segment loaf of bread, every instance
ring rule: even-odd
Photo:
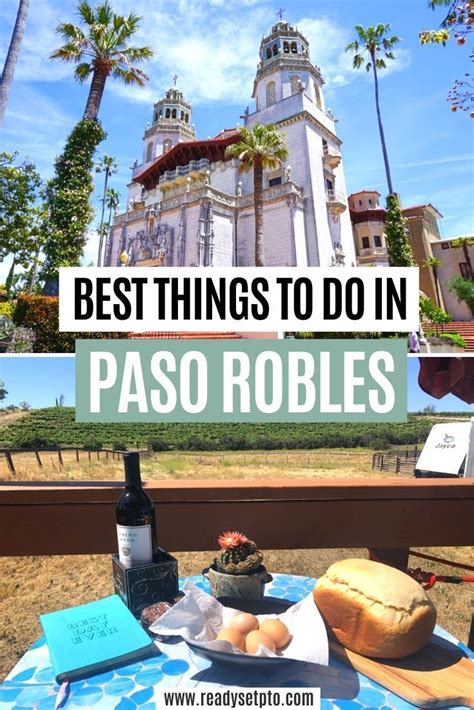
[[[424,590],[416,581],[400,570],[372,561],[360,559],[348,559],[331,565],[324,576],[319,579],[313,593],[315,601],[330,631],[342,645],[363,655],[379,658],[398,658],[415,653],[427,643],[433,631],[436,620],[436,609]]]

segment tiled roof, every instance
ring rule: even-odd
[[[205,140],[195,140],[178,143],[167,152],[157,158],[151,163],[146,166],[141,172],[134,176],[133,181],[143,184],[147,189],[151,189],[157,185],[160,177],[165,171],[173,170],[179,165],[187,164],[190,160],[204,158],[208,157],[211,161],[221,160],[225,159],[224,153],[227,146],[238,141],[239,135],[238,129],[225,129],[214,138]]]

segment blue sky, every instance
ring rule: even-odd
[[[1,403],[1,407],[26,401],[34,408],[50,406],[54,406],[56,397],[64,394],[66,406],[73,406],[75,402],[75,380],[74,357],[50,357],[27,357],[11,357],[1,356],[0,361],[0,380],[4,381],[8,396]],[[427,395],[419,388],[417,379],[419,370],[418,358],[408,358],[408,411],[419,411],[429,404],[435,406],[437,411],[451,411],[474,412],[473,407],[464,403],[456,397],[449,395],[439,400]]]
[[[472,195],[474,191],[472,160],[474,156],[473,123],[464,112],[451,113],[445,99],[452,82],[469,70],[469,47],[451,44],[447,47],[419,46],[418,31],[437,26],[443,15],[427,9],[427,0],[382,0],[285,0],[285,18],[297,26],[309,38],[312,61],[320,66],[325,80],[326,102],[340,122],[336,125],[343,142],[343,156],[349,192],[372,187],[385,194],[384,174],[375,115],[372,82],[365,72],[355,72],[344,49],[354,37],[354,25],[387,22],[403,40],[390,70],[381,75],[381,99],[394,183],[405,205],[433,202],[444,215],[441,229],[446,237],[473,232]],[[250,103],[260,40],[275,21],[279,4],[272,0],[153,0],[112,0],[115,11],[125,13],[132,10],[145,17],[136,44],[149,44],[155,51],[155,58],[145,66],[150,79],[145,89],[134,90],[109,80],[100,116],[109,135],[98,152],[116,156],[121,168],[112,185],[120,191],[125,206],[129,168],[141,154],[143,129],[151,117],[153,104],[171,84],[174,73],[179,74],[178,84],[194,107],[193,118],[200,138],[216,135],[222,128],[235,126],[245,107]],[[75,122],[81,117],[88,89],[73,82],[70,67],[47,59],[60,42],[54,31],[59,20],[74,20],[75,0],[35,0],[31,5],[23,48],[4,125],[0,132],[0,149],[16,150],[36,163],[45,177],[51,176],[54,158]],[[0,65],[5,55],[17,7],[17,0],[3,0],[0,21]],[[86,264],[95,255],[95,248],[88,249]],[[0,264],[0,281],[6,270]],[[97,192],[94,205],[99,206]]]

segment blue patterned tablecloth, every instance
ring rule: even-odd
[[[98,710],[155,710],[155,688],[183,688],[215,689],[226,687],[321,687],[321,709],[337,708],[341,710],[408,710],[415,707],[335,659],[331,659],[329,668],[321,673],[321,669],[309,664],[295,664],[271,673],[255,674],[209,662],[193,654],[184,642],[159,645],[162,655],[71,684],[69,697],[65,705],[65,709],[89,708]],[[53,710],[58,689],[50,663],[49,652],[42,637],[28,650],[0,687],[0,710]],[[266,586],[266,595],[298,602],[313,590],[316,579],[297,576],[275,574],[273,582]],[[474,654],[440,627],[436,627],[436,633],[456,644],[473,659]],[[205,591],[209,591],[207,580],[200,576],[188,578]]]

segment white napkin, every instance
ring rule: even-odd
[[[150,632],[165,636],[181,636],[185,639],[195,642],[199,647],[230,653],[243,654],[227,641],[215,640],[218,631],[229,624],[231,618],[239,612],[236,610],[225,607],[213,597],[199,589],[189,580],[184,587],[185,596],[150,626]],[[324,623],[310,593],[305,599],[291,607],[281,615],[257,615],[260,622],[267,618],[279,618],[288,628],[292,637],[290,643],[276,654],[261,646],[256,656],[281,657],[324,665],[328,666],[328,640]]]

